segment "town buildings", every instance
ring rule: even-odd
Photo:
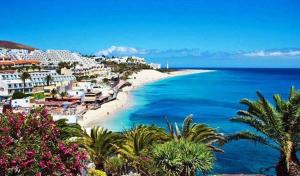
[[[47,71],[48,70],[44,71],[30,72],[30,79],[26,79],[25,82],[25,86],[24,88],[24,83],[20,76],[22,74],[17,72],[13,73],[0,73],[0,96],[6,97],[10,96],[14,93],[17,92],[30,93],[34,93],[33,91],[33,87],[40,86],[45,86],[47,85],[47,81],[46,79],[47,75],[51,75],[51,80],[49,83],[52,85],[58,86],[62,86],[70,84],[71,82],[76,80],[75,76],[69,76],[59,75],[55,70],[51,70]]]

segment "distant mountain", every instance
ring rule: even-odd
[[[22,44],[17,43],[9,41],[0,40],[0,48],[15,49],[23,49],[31,51],[35,50],[35,48],[33,48],[33,47]]]

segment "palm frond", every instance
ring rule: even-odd
[[[240,140],[243,139],[248,140],[259,143],[266,145],[273,148],[277,150],[279,149],[278,147],[271,143],[270,142],[268,139],[256,134],[252,133],[248,131],[243,131],[245,132],[241,132],[231,135],[227,136],[226,139],[227,143],[228,142],[236,140]]]
[[[183,137],[187,137],[189,134],[191,126],[193,122],[192,120],[193,116],[192,114],[188,116],[184,119],[182,130],[182,135]]]

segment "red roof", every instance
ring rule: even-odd
[[[0,65],[13,65],[11,66],[15,65],[30,64],[38,64],[41,62],[34,60],[15,60],[11,61],[0,61]]]

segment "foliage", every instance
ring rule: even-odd
[[[213,167],[213,162],[214,164],[215,159],[211,151],[204,145],[199,143],[195,143],[185,140],[174,141],[168,142],[155,146],[152,153],[153,157],[156,167],[160,170],[162,175],[175,175],[173,176],[182,175],[188,176],[195,175],[196,170],[202,171],[200,172],[205,173],[210,171]]]
[[[151,67],[149,65],[141,63],[117,63],[113,61],[104,61],[103,63],[108,66],[112,68],[112,71],[116,73],[120,73],[120,74],[125,72],[127,71],[131,71],[131,73],[141,71],[139,70],[146,69],[151,69]]]
[[[97,169],[104,169],[104,165],[110,157],[115,156],[116,152],[116,146],[120,145],[122,139],[120,134],[109,131],[108,130],[101,127],[95,127],[91,129],[91,136],[87,136],[81,137],[77,139],[77,143],[88,151],[92,160],[93,160],[95,164]]]
[[[103,83],[108,84],[109,83],[109,79],[107,78],[103,78],[102,81]]]
[[[64,99],[64,97],[68,96],[68,93],[65,91],[61,92],[59,94],[62,100]]]
[[[61,69],[64,68],[71,69],[76,67],[77,64],[78,66],[78,62],[60,62],[58,65],[57,71],[60,75],[61,71]]]
[[[121,156],[115,156],[110,158],[109,158],[105,165],[105,168],[111,173],[114,175],[122,175],[122,169],[125,163],[124,157],[123,159]]]
[[[27,97],[25,96],[27,95],[22,92],[14,92],[12,96],[12,99],[21,99]]]
[[[168,140],[169,139],[167,135],[163,129],[155,126],[150,126],[141,125],[134,127],[131,129],[123,132],[124,138],[122,145],[120,147],[119,146],[117,151],[130,163],[130,167],[137,172],[147,172],[148,168],[143,166],[151,159],[147,157],[147,153],[150,151],[152,146],[156,144],[161,143]]]
[[[88,134],[86,132],[79,124],[75,123],[70,123],[66,122],[69,120],[65,119],[60,119],[56,121],[55,122],[56,126],[60,129],[59,138],[63,140],[66,140],[77,137],[88,137]]]
[[[58,93],[59,92],[55,89],[52,89],[50,93],[52,97],[52,99],[54,99]]]
[[[24,88],[23,89],[24,94],[25,92],[25,84],[26,80],[31,78],[31,75],[27,72],[22,72],[22,75],[21,73],[20,77],[23,82]]]
[[[200,143],[204,143],[205,144],[214,151],[219,152],[223,152],[222,150],[214,146],[213,144],[217,142],[219,143],[223,143],[225,139],[225,137],[214,129],[204,124],[193,123],[192,119],[192,115],[190,115],[185,118],[181,130],[176,123],[173,126],[167,119],[167,123],[170,133],[170,134],[174,140],[184,139],[188,140],[192,142]]]
[[[100,170],[93,169],[89,169],[88,171],[88,175],[91,176],[106,176],[108,175],[104,172]]]
[[[174,71],[178,71],[178,69],[168,68],[169,69],[165,68],[160,68],[162,69],[157,69],[157,71],[164,73],[169,73]]]
[[[49,86],[51,81],[53,81],[53,79],[51,75],[47,75],[45,78],[47,85],[48,86]]]
[[[33,95],[35,99],[41,99],[45,98],[44,92],[38,92],[40,93],[36,93]]]
[[[277,94],[273,96],[275,107],[267,101],[261,93],[257,91],[258,100],[254,101],[242,98],[241,103],[247,106],[248,110],[240,110],[235,118],[231,119],[231,121],[245,124],[257,130],[257,133],[246,131],[230,136],[228,140],[232,140],[247,139],[253,141],[258,142],[278,150],[280,153],[280,159],[276,167],[277,175],[300,175],[300,165],[296,153],[299,149],[300,137],[300,91],[296,91],[292,86],[288,100],[283,100],[281,96]]]
[[[75,75],[76,76],[76,80],[78,81],[87,80],[93,79],[98,77],[98,75],[89,75],[91,76],[87,75],[77,75],[79,74]]]
[[[59,138],[60,132],[55,123],[45,109],[33,111],[26,116],[23,114],[1,114],[0,121],[0,175],[77,175],[81,173],[82,169],[84,169],[84,163],[86,159],[86,154],[78,149],[78,145],[73,143],[67,144]]]

